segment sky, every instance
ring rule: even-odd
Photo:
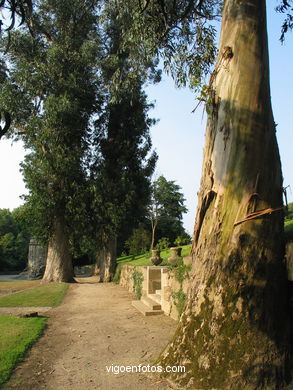
[[[173,180],[180,185],[185,198],[188,211],[184,216],[183,222],[187,231],[191,234],[194,225],[202,162],[204,142],[204,136],[206,120],[203,116],[203,108],[198,108],[195,113],[191,113],[196,105],[195,95],[188,89],[176,89],[172,80],[165,75],[161,84],[148,87],[146,91],[150,101],[156,101],[155,108],[150,112],[150,116],[159,119],[159,123],[151,130],[153,145],[159,156],[157,166],[156,175],[164,175],[167,180]],[[284,182],[284,186],[291,185],[292,191],[288,190],[288,200],[293,201],[293,132],[291,132],[293,111],[293,101],[292,97],[293,85],[292,69],[293,61],[293,33],[288,33],[284,46],[279,41],[280,32],[283,16],[277,14],[273,9],[274,1],[268,0],[268,27],[270,58],[271,93],[274,116],[277,127],[277,134],[282,163]],[[0,208],[7,208],[12,209],[20,205],[22,201],[19,197],[26,192],[21,173],[19,171],[19,163],[23,160],[25,153],[20,142],[12,144],[10,140],[0,139]]]

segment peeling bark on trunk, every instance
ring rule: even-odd
[[[49,241],[45,272],[42,280],[45,282],[75,282],[74,277],[74,273],[71,253],[70,252],[68,235],[62,218],[60,218],[55,221],[54,228],[53,232]]]
[[[172,380],[180,382],[186,389],[227,389],[231,390],[282,389],[291,377],[291,342],[286,275],[284,255],[281,167],[270,100],[269,75],[265,6],[265,0],[226,0],[223,12],[222,28],[218,60],[210,81],[210,93],[209,116],[206,134],[206,142],[193,248],[193,267],[186,307],[173,340],[159,358],[161,365],[185,365],[186,374],[172,374]]]
[[[116,251],[117,243],[116,238],[108,241],[103,248],[103,249],[98,252],[96,256],[96,262],[94,270],[94,275],[99,277],[99,282],[110,282],[113,278],[115,272],[116,266],[116,258],[117,256]]]

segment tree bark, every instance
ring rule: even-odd
[[[54,229],[49,241],[45,272],[42,280],[45,282],[75,282],[74,277],[74,273],[71,252],[70,254],[69,239],[66,230],[63,218],[57,218],[54,224]]]
[[[151,226],[152,232],[151,245],[150,250],[153,250],[154,249],[155,237],[156,230],[158,222],[159,221],[155,218],[156,219],[151,219]]]
[[[291,371],[291,344],[286,273],[284,255],[281,167],[270,100],[269,74],[265,0],[226,0],[224,5],[219,53],[215,69],[211,76],[209,90],[208,119],[202,176],[193,245],[193,267],[186,307],[173,340],[158,359],[162,365],[185,365],[186,374],[172,374],[171,379],[179,382],[187,389],[227,389],[231,390],[282,389],[290,379]]]
[[[110,282],[113,278],[115,273],[116,265],[116,259],[117,255],[116,252],[117,246],[117,242],[116,237],[115,239],[109,240],[100,251],[96,254],[96,262],[94,270],[94,275],[99,277],[99,282]]]

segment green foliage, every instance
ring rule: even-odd
[[[163,250],[165,250],[169,248],[171,244],[170,243],[169,239],[166,237],[162,237],[162,238],[158,240],[158,242],[156,246],[156,249]]]
[[[134,0],[112,0],[107,3],[109,8],[115,6],[119,11],[119,17],[123,24],[125,45],[130,49],[130,53],[133,63],[138,64],[149,61],[155,57],[161,57],[165,69],[174,79],[177,85],[182,86],[188,83],[196,89],[202,82],[213,64],[216,53],[216,46],[215,42],[216,32],[214,21],[221,12],[222,3],[208,0],[203,2],[193,2],[186,0],[162,1],[158,0],[142,2]]]
[[[66,0],[61,2],[45,0],[35,2],[31,22],[34,32],[32,37],[27,27],[14,31],[11,35],[11,41],[9,49],[8,75],[0,94],[0,104],[11,113],[14,119],[12,130],[20,135],[26,148],[30,150],[22,165],[22,170],[29,194],[26,198],[30,221],[35,236],[43,241],[47,241],[52,231],[56,218],[64,220],[67,230],[73,226],[82,232],[86,197],[85,186],[87,173],[84,165],[88,147],[88,137],[91,132],[91,121],[93,114],[98,115],[100,106],[99,81],[97,74],[98,55],[100,50],[99,37],[96,26],[97,18],[95,1]]]
[[[136,297],[139,300],[141,298],[142,294],[142,288],[143,276],[142,272],[141,272],[135,268],[134,269],[132,275],[133,280],[134,284],[134,289]]]
[[[0,209],[0,272],[7,271],[9,272],[14,271],[19,271],[25,268],[27,261],[28,250],[30,234],[29,234],[27,225],[22,218],[23,206],[21,206],[11,212],[7,209]]]
[[[189,273],[191,269],[191,265],[185,265],[181,258],[177,263],[173,264],[172,265],[171,267],[174,271],[175,276],[182,288],[182,284],[184,280],[184,279],[189,278]]]
[[[176,279],[180,284],[180,289],[172,294],[172,298],[174,299],[174,303],[177,309],[179,317],[180,317],[184,310],[186,301],[186,295],[183,290],[183,282],[185,279],[189,279],[189,274],[191,270],[192,266],[190,265],[186,265],[184,264],[182,258],[175,263],[173,263],[170,267],[173,271]]]
[[[51,283],[29,289],[12,294],[7,295],[0,298],[0,307],[10,307],[17,306],[21,307],[46,306],[58,306],[61,302],[67,291],[69,285],[64,283]]]
[[[180,246],[188,244],[191,242],[191,236],[190,238],[189,234],[185,233],[185,234],[178,236],[174,241],[174,243],[176,246]]]
[[[285,212],[285,222],[292,220],[293,220],[293,202],[292,202],[288,204],[288,207],[286,211]]]
[[[163,176],[161,176],[153,182],[152,187],[151,199],[148,211],[148,217],[156,240],[161,237],[167,237],[172,244],[178,235],[186,234],[182,224],[182,215],[188,211],[184,204],[185,200],[184,195],[180,192],[181,188],[173,181],[169,181]]]
[[[182,287],[179,291],[175,292],[172,293],[172,297],[174,301],[174,303],[177,309],[179,317],[180,317],[184,310],[186,301],[186,295],[182,289]]]
[[[144,215],[150,192],[150,177],[153,172],[157,158],[157,154],[151,151],[150,127],[155,123],[154,119],[149,118],[148,111],[154,106],[148,103],[146,95],[142,89],[148,75],[143,70],[136,72],[128,58],[128,49],[120,47],[122,31],[121,24],[117,16],[117,8],[107,9],[106,14],[99,21],[104,44],[102,57],[100,63],[100,81],[103,87],[103,110],[95,121],[91,139],[92,143],[92,153],[89,165],[90,174],[88,180],[88,213],[89,217],[87,225],[91,227],[89,234],[92,241],[91,246],[96,248],[102,246],[114,237],[117,237],[119,252],[125,249],[123,246],[126,240],[129,253],[140,253],[144,250],[146,238],[140,228],[139,223]],[[140,235],[141,245],[138,241]],[[118,80],[114,81],[118,75]]]
[[[46,317],[27,318],[23,318],[1,315],[0,318],[0,386],[9,379],[10,376],[13,369],[18,362],[22,360],[27,350],[40,336],[46,324]]]
[[[138,228],[133,230],[132,234],[129,239],[125,242],[125,246],[128,250],[128,254],[134,255],[141,254],[146,252],[150,245],[150,237],[149,232],[142,226],[144,225],[140,225]]]
[[[285,238],[286,242],[292,242],[293,240],[293,202],[292,202],[288,204],[288,209],[286,210],[285,217],[285,222],[284,226],[285,234]]]
[[[293,220],[290,220],[285,222],[285,238],[286,242],[292,242],[293,240]]]
[[[184,195],[180,192],[181,188],[179,185],[175,184],[175,181],[168,181],[164,176],[160,176],[159,178],[154,181],[152,188],[153,205],[153,209],[156,214],[161,217],[171,217],[178,220],[182,220],[182,214],[187,212],[187,209],[184,205],[185,200]]]

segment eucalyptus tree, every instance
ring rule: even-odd
[[[11,112],[14,119],[12,126],[23,140],[26,148],[30,151],[22,166],[25,183],[29,190],[27,200],[34,213],[38,234],[49,241],[48,255],[44,277],[44,281],[73,281],[73,271],[69,238],[71,228],[81,222],[79,218],[85,206],[83,196],[85,180],[84,162],[88,146],[87,139],[90,132],[92,115],[99,112],[100,106],[98,92],[99,87],[97,61],[99,54],[99,36],[97,28],[97,2],[92,0],[45,0],[35,1],[29,27],[25,26],[11,33],[8,66],[10,70],[9,80],[4,84],[1,94],[1,105]]]
[[[282,183],[281,166],[276,137],[276,128],[271,110],[265,0],[225,0],[222,10],[218,9],[219,2],[207,1],[128,0],[120,3],[121,13],[129,13],[129,27],[125,29],[125,39],[140,47],[136,59],[144,49],[151,55],[163,55],[167,69],[173,73],[178,84],[185,83],[187,76],[195,87],[201,85],[215,54],[213,22],[221,10],[222,17],[220,42],[216,61],[208,83],[201,90],[200,99],[206,102],[208,118],[202,175],[193,243],[193,267],[186,307],[174,337],[159,359],[161,365],[185,365],[186,374],[174,373],[170,375],[172,379],[181,383],[185,388],[204,389],[282,389],[291,379],[292,360],[291,353],[291,335],[284,253]],[[288,5],[287,30],[290,26],[291,2],[283,1],[283,5]]]

